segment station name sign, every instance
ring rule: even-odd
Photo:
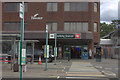
[[[42,20],[44,18],[42,17],[35,17],[31,16],[31,20]]]
[[[31,16],[31,20],[42,20],[44,18],[42,17],[37,17],[40,15],[38,13],[33,16]]]
[[[75,38],[75,35],[73,34],[57,34],[57,39],[70,39]]]
[[[81,34],[80,33],[78,34],[57,34],[57,39],[81,39]],[[51,39],[53,39],[53,35],[55,37],[52,33],[50,36]],[[52,37],[51,38],[51,36],[52,36]]]

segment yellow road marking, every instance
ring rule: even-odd
[[[61,78],[59,77],[61,76],[57,76],[57,79]]]
[[[71,62],[74,63],[79,63],[90,64],[90,62]]]
[[[67,76],[93,76],[94,77],[95,76],[100,77],[104,77],[104,75],[92,75],[80,74],[67,74]]]
[[[102,73],[100,72],[66,72],[69,73]]]

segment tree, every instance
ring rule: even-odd
[[[100,23],[101,30],[100,33],[100,37],[102,37],[106,35],[115,30],[115,23],[107,24],[104,22],[105,23]]]
[[[120,20],[112,20],[112,23],[110,24],[120,24]]]

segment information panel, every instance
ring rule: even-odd
[[[49,45],[47,45],[47,58],[49,58]],[[44,47],[44,58],[46,58],[46,44]]]

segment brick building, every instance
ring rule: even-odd
[[[72,58],[80,58],[87,59],[89,56],[88,51],[89,53],[89,49],[91,49],[93,50],[95,46],[99,45],[100,37],[100,2],[54,2],[27,2],[26,0],[25,5],[25,35],[24,37],[27,42],[27,50],[28,48],[27,54],[40,55],[38,54],[42,51],[44,51],[44,47],[46,40],[46,24],[48,25],[49,39],[48,43],[52,52],[53,55],[54,51],[53,49],[55,44],[55,40],[50,38],[51,35],[55,33],[57,33],[57,49],[58,54],[57,57],[60,58],[64,58],[68,56],[68,55]],[[2,31],[3,35],[7,34],[9,38],[11,36],[16,36],[14,40],[16,44],[18,41],[19,43],[20,37],[15,35],[19,35],[20,34],[21,24],[21,20],[19,17],[19,2],[15,2],[5,1],[7,2],[2,2]],[[6,51],[7,50],[3,48],[5,52],[2,53],[8,54],[8,50]],[[3,44],[7,44],[7,40],[3,40]],[[4,47],[9,46],[7,45],[3,45]]]

